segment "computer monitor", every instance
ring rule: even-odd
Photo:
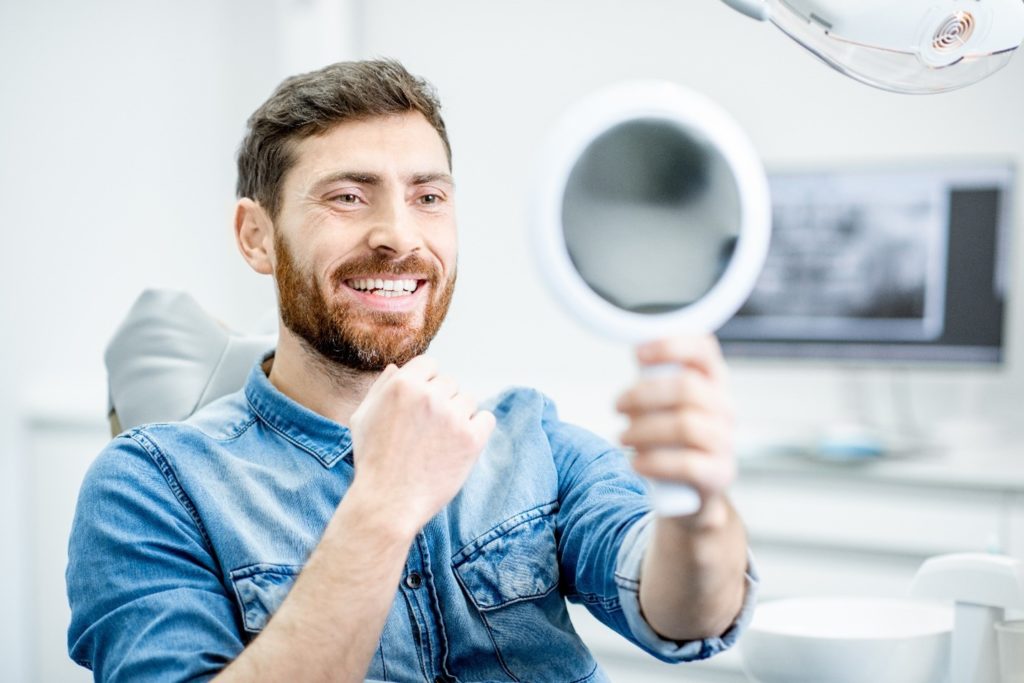
[[[805,358],[913,363],[1000,364],[1004,353],[1004,318],[1009,290],[1014,168],[1009,162],[792,171],[770,173],[773,207],[773,235],[766,264],[749,302],[718,332],[727,357]]]

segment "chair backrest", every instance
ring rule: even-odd
[[[203,310],[191,296],[184,292],[150,289],[140,295],[108,345],[105,355],[108,378],[110,414],[114,433],[146,423],[183,420],[207,403],[241,388],[253,364],[276,346],[276,335],[243,335],[232,332]]]

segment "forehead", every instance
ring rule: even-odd
[[[399,114],[339,122],[323,133],[302,139],[293,147],[294,165],[289,175],[300,182],[314,182],[317,175],[343,170],[388,174],[443,173],[448,172],[448,161],[444,144],[439,134],[421,113],[415,111]]]

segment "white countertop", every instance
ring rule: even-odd
[[[934,450],[896,455],[867,456],[845,460],[831,460],[811,455],[796,449],[765,448],[744,453],[739,459],[740,477],[780,476],[791,477],[840,477],[844,479],[876,482],[1019,492],[1024,492],[1024,442],[996,447],[980,448],[973,452],[964,449],[950,450]]]

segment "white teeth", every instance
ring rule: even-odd
[[[414,279],[389,280],[379,279],[355,279],[350,281],[350,286],[356,290],[373,292],[383,296],[388,295],[403,296],[413,292],[417,289],[418,281]]]

